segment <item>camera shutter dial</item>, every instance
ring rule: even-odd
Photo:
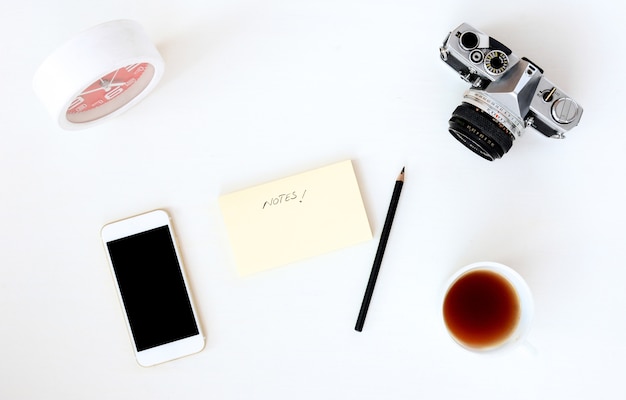
[[[501,74],[507,70],[509,63],[509,59],[505,53],[499,50],[493,50],[486,55],[484,61],[484,65],[487,71],[492,74],[497,75]]]

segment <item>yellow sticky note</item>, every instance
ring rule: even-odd
[[[239,274],[243,276],[343,248],[371,239],[372,234],[351,160],[348,160],[221,196],[219,202]]]

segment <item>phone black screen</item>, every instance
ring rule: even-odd
[[[144,350],[196,335],[199,333],[172,240],[168,225],[109,242],[107,245],[130,325],[132,334],[138,351]]]

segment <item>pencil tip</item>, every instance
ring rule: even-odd
[[[397,181],[404,181],[404,178],[405,168],[403,167],[397,179]]]

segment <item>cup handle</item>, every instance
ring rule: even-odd
[[[526,339],[523,340],[523,341],[519,343],[518,347],[519,351],[523,352],[529,356],[534,357],[538,356],[539,353],[537,348],[531,342]]]

